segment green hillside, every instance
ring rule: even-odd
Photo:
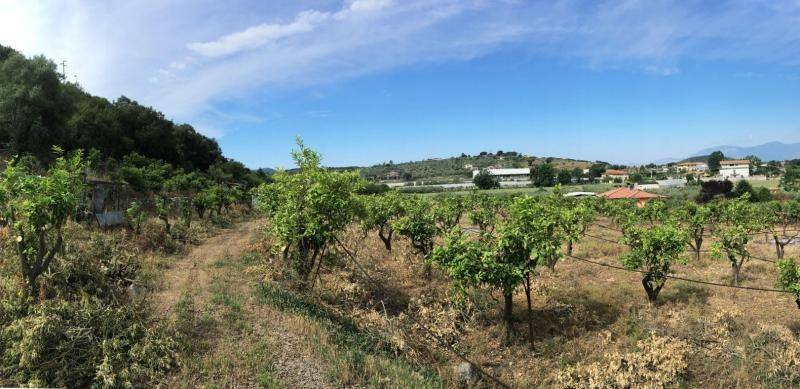
[[[482,153],[478,155],[463,155],[455,157],[398,163],[389,162],[368,167],[361,168],[361,174],[363,178],[380,180],[394,177],[394,171],[403,180],[428,179],[436,178],[443,179],[467,178],[472,176],[473,169],[482,169],[491,167],[498,168],[522,168],[545,163],[549,163],[558,169],[589,168],[593,162],[560,158],[548,158],[528,156],[515,152],[500,152],[494,153]]]

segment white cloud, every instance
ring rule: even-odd
[[[312,87],[414,64],[472,59],[510,44],[535,56],[565,59],[597,70],[614,69],[664,76],[681,75],[681,63],[687,60],[738,60],[786,66],[800,66],[800,5],[794,0],[732,0],[724,2],[688,2],[677,0],[583,2],[575,0],[541,2],[490,0],[315,0],[280,5],[276,2],[222,3],[210,0],[157,0],[94,2],[72,1],[0,1],[0,41],[31,54],[44,53],[56,61],[67,60],[68,74],[74,74],[89,91],[111,98],[124,94],[164,110],[166,114],[179,120],[207,122],[202,126],[219,135],[230,119],[220,117],[214,106],[246,99],[256,91]]]
[[[312,10],[299,13],[293,22],[286,24],[262,24],[248,28],[242,31],[230,34],[213,41],[200,43],[190,43],[187,47],[191,50],[206,56],[213,57],[227,55],[249,49],[254,49],[282,38],[312,31],[316,24],[330,17],[330,14]]]

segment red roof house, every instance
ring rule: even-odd
[[[667,196],[646,192],[638,189],[631,189],[627,187],[617,188],[600,194],[597,196],[612,199],[633,199],[637,200],[637,206],[643,206],[648,201],[652,199],[662,198],[666,198]]]

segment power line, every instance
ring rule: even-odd
[[[415,316],[408,312],[407,316],[416,324],[424,330],[427,334],[435,339],[439,344],[439,346],[446,349],[463,361],[473,366],[480,375],[489,379],[498,385],[504,388],[511,388],[511,386],[498,378],[490,374],[486,371],[478,364],[474,362],[448,345],[426,325],[417,319]],[[374,287],[380,287],[380,285],[363,267],[354,256],[338,238],[335,238],[336,241],[349,257],[356,266],[356,267],[373,286]]]
[[[584,233],[585,236],[595,239],[607,242],[616,244],[621,246],[625,246],[625,244],[620,242],[597,236],[592,235],[587,233]],[[777,263],[777,261],[770,259],[753,255],[748,253],[747,257],[753,259],[771,263]],[[703,249],[698,252],[705,253],[710,253],[713,251],[705,249]],[[691,251],[696,251],[692,249]]]
[[[707,285],[713,286],[747,290],[779,293],[786,294],[792,294],[792,293],[784,290],[765,288],[729,285],[707,281],[691,279],[678,276],[666,275],[666,278]],[[584,262],[615,269],[630,272],[642,274],[647,274],[647,272],[639,270],[634,270],[593,260],[572,255],[566,255],[569,257]]]

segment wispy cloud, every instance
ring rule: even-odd
[[[578,1],[570,0],[540,2],[486,0],[364,0],[293,2],[287,7],[258,2],[225,4],[209,0],[197,2],[143,0],[135,3],[125,2],[91,3],[78,1],[68,4],[20,1],[0,2],[0,41],[32,54],[43,52],[57,60],[67,59],[69,68],[90,91],[112,97],[125,93],[154,105],[180,120],[217,117],[213,112],[217,104],[245,98],[257,91],[314,87],[404,66],[476,58],[509,45],[535,55],[570,60],[596,70],[613,69],[663,76],[680,76],[684,60],[748,61],[786,66],[800,66],[800,4],[795,0],[733,0],[718,2],[698,2],[675,0]]]

